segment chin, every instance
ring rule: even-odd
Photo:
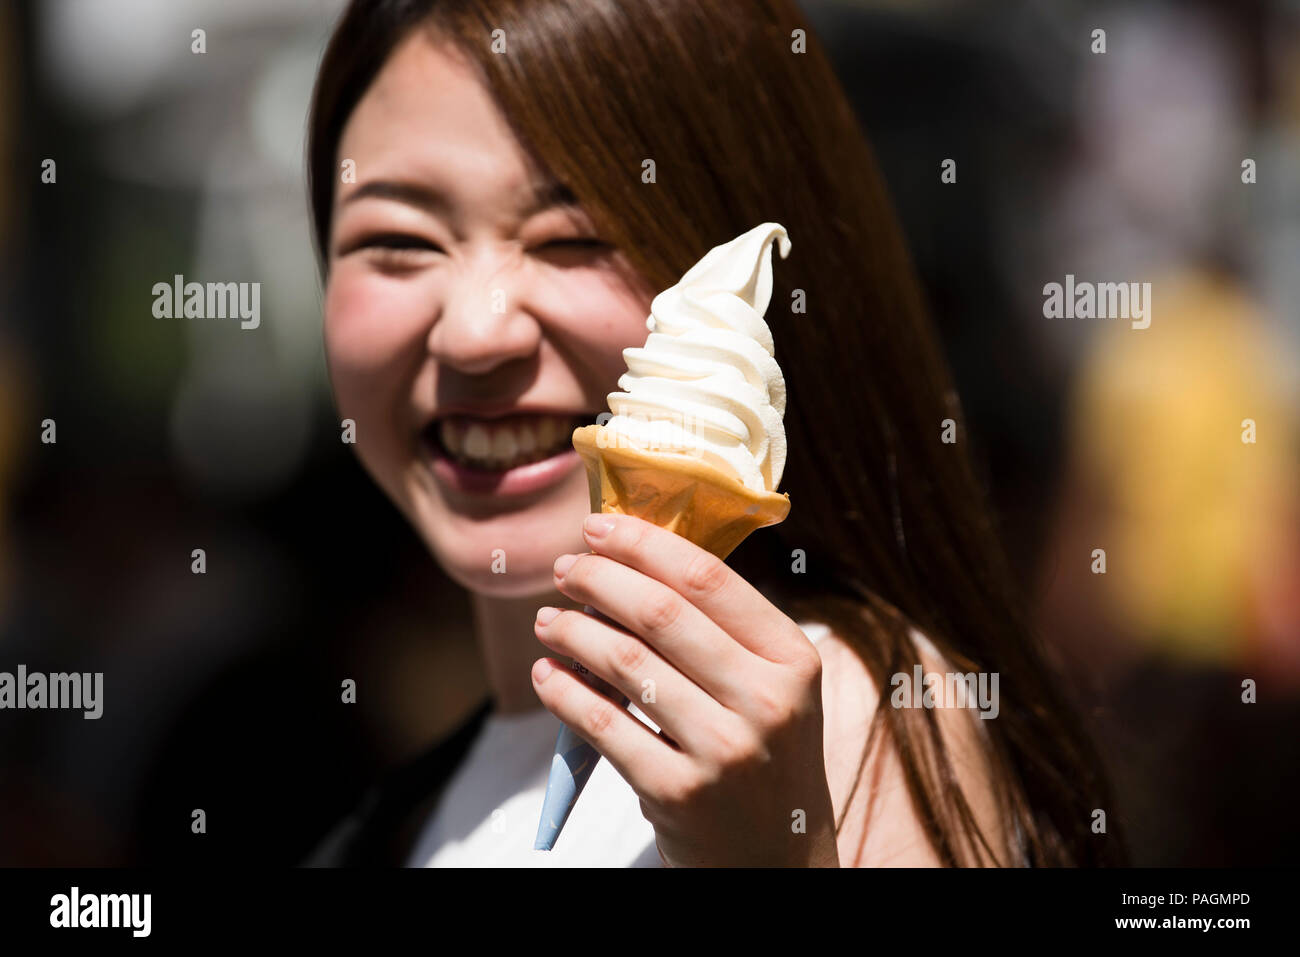
[[[553,566],[556,558],[565,553],[584,553],[589,550],[581,534],[581,523],[591,507],[585,470],[574,468],[550,494],[526,507],[499,511],[487,500],[479,514],[461,511],[443,497],[422,468],[414,471],[408,485],[394,489],[403,493],[392,497],[441,568],[454,582],[472,592],[486,597],[513,598],[541,595],[554,590]]]
[[[422,529],[424,542],[439,565],[454,582],[472,592],[486,597],[513,598],[541,595],[554,590],[553,566],[556,559],[564,553],[584,553],[589,550],[581,535],[580,523],[583,512],[576,519],[567,521],[558,514],[550,522],[540,522],[536,519],[494,523],[494,533],[482,535],[482,528],[457,535],[454,530],[462,523],[453,521],[439,524],[436,532]],[[574,528],[574,534],[557,534],[556,524]],[[567,516],[568,510],[556,510]],[[528,543],[513,546],[511,542]]]
[[[553,560],[541,563],[533,573],[485,574],[481,568],[470,569],[443,564],[443,569],[452,580],[472,593],[491,598],[520,598],[543,595],[553,589]]]

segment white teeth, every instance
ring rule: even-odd
[[[443,419],[440,424],[440,438],[444,447],[455,456],[463,453],[462,441],[463,437],[461,429],[452,421],[448,419]]]
[[[537,446],[542,449],[550,449],[555,445],[559,429],[554,418],[549,416],[545,416],[540,419],[537,430]]]
[[[518,448],[513,429],[502,428],[495,431],[492,440],[491,453],[493,458],[501,462],[508,461],[514,457]]]
[[[463,444],[463,451],[466,456],[482,459],[487,458],[491,452],[491,439],[486,428],[476,423],[470,425],[466,431]]]
[[[514,416],[500,421],[486,420],[467,423],[463,420],[444,419],[439,422],[439,436],[442,446],[452,458],[483,468],[501,470],[547,458],[567,448],[571,431],[577,423],[573,417],[553,415],[535,415],[527,417]]]

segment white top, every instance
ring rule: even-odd
[[[468,752],[449,781],[433,813],[420,833],[406,867],[662,867],[652,826],[642,815],[638,796],[607,760],[599,760],[552,851],[533,848],[560,721],[543,707],[534,711],[509,715],[490,713]],[[830,632],[822,623],[805,623],[800,626],[814,644]],[[656,732],[660,729],[633,703],[627,709]]]

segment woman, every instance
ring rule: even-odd
[[[398,0],[350,4],[321,63],[308,134],[311,202],[325,285],[325,344],[340,415],[354,420],[360,461],[417,531],[447,574],[471,593],[477,639],[493,696],[445,742],[391,777],[321,846],[314,863],[693,865],[1089,865],[1125,859],[1102,769],[1031,632],[967,456],[961,415],[871,153],[820,48],[792,0],[728,3],[699,0]],[[777,267],[768,318],[787,385],[789,519],[750,537],[726,566],[684,540],[629,517],[603,529],[589,525],[586,475],[564,440],[575,425],[595,420],[623,370],[622,348],[643,344],[649,300],[712,248],[765,221],[784,224],[795,248]],[[554,852],[530,849],[558,719],[588,738],[603,757]],[[997,674],[997,717],[962,708],[901,707],[890,690],[919,663],[925,671]],[[677,691],[677,712],[655,702],[622,712],[562,664],[569,656],[617,686],[638,666]],[[1110,814],[1110,833],[1093,833],[1096,809]],[[614,623],[582,613],[588,604]]]

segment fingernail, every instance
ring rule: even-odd
[[[538,623],[542,625],[548,625],[560,613],[560,609],[549,606],[544,606],[538,609],[536,618]]]
[[[593,538],[601,538],[608,534],[614,526],[614,519],[608,514],[595,513],[588,516],[584,521],[583,528],[587,535]]]
[[[544,682],[549,676],[554,669],[548,659],[544,658],[535,662],[532,672],[533,679],[539,684]]]
[[[566,554],[560,556],[556,561],[554,565],[554,572],[556,576],[563,577],[577,560],[579,556],[575,554]]]

